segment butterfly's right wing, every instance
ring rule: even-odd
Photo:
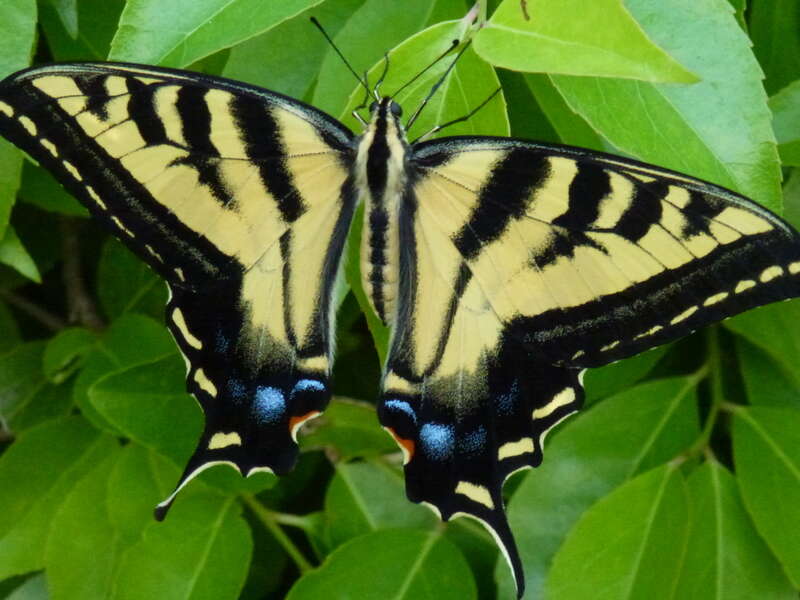
[[[12,75],[0,84],[0,132],[42,164],[99,219],[167,281],[172,294],[166,312],[168,325],[188,363],[187,386],[205,411],[206,427],[178,487],[207,466],[221,462],[233,465],[245,475],[264,468],[284,474],[296,461],[295,431],[304,420],[322,411],[329,398],[333,313],[331,296],[354,206],[349,177],[351,132],[323,113],[283,96],[229,81],[181,71],[122,64],[67,64],[35,68]]]

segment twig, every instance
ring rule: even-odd
[[[313,569],[313,565],[303,556],[299,549],[283,530],[278,523],[275,513],[266,507],[261,503],[251,494],[242,494],[241,497],[245,504],[274,537],[292,559],[298,568],[301,574],[307,573]]]
[[[74,322],[96,331],[101,330],[105,327],[105,323],[100,316],[93,298],[87,291],[81,267],[79,238],[77,222],[73,218],[63,217],[61,223],[63,265],[62,276],[66,291],[69,322]]]
[[[0,290],[0,299],[19,309],[36,320],[49,329],[55,332],[59,331],[65,328],[67,324],[62,318],[41,307],[29,300],[12,292],[5,290]]]

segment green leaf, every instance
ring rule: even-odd
[[[113,319],[130,312],[139,312],[158,319],[163,319],[167,297],[167,289],[162,280],[147,264],[136,256],[115,239],[110,238],[103,248],[98,268],[98,297],[107,316]]]
[[[329,555],[321,567],[301,577],[288,593],[287,600],[317,600],[334,594],[341,598],[391,598],[395,600],[468,600],[477,597],[474,579],[467,563],[456,547],[437,532],[424,532],[413,530],[383,530],[355,538]]]
[[[5,233],[0,242],[0,264],[4,264],[13,268],[27,278],[37,283],[41,283],[41,276],[35,263],[19,239],[13,227],[9,226],[5,229]]]
[[[77,0],[49,0],[49,4],[54,7],[66,31],[70,37],[75,38],[78,36],[78,15]]]
[[[800,80],[796,80],[782,89],[769,99],[769,104],[773,117],[773,126],[778,144],[778,150],[782,161],[784,165],[800,166]]]
[[[13,427],[14,421],[23,410],[32,402],[44,383],[44,378],[41,367],[43,351],[45,346],[44,342],[28,342],[17,346],[0,356],[0,414],[5,421]]]
[[[112,372],[97,380],[88,391],[90,401],[101,416],[109,422],[123,435],[180,462],[188,458],[194,448],[202,428],[202,413],[196,402],[185,391],[185,366],[179,356],[172,354],[165,358]]]
[[[648,382],[620,393],[592,406],[548,439],[543,464],[527,475],[512,498],[508,510],[510,524],[516,536],[527,579],[526,598],[535,599],[543,596],[544,579],[551,560],[569,530],[587,508],[629,478],[672,459],[695,440],[699,432],[696,403],[696,378],[675,378]],[[513,594],[513,585],[505,564],[497,566],[497,578],[506,597]]]
[[[800,366],[795,359],[800,351],[800,300],[793,300],[786,302],[765,306],[747,312],[725,321],[725,326],[763,350],[789,372],[800,377]]]
[[[46,543],[51,532],[53,517],[64,499],[80,478],[112,451],[115,446],[114,440],[99,433],[80,418],[71,417],[49,421],[22,434],[0,458],[0,506],[4,507],[0,515],[0,579],[13,575],[43,568],[45,564],[44,555]]]
[[[159,0],[128,0],[120,19],[119,29],[111,44],[109,59],[177,67],[184,67],[222,49],[227,48],[264,32],[285,20],[320,2],[322,0],[284,0],[280,2],[266,3],[256,0],[182,0],[165,3]]]
[[[733,437],[734,457],[739,484],[744,502],[759,532],[779,560],[795,587],[800,587],[800,538],[794,525],[800,522],[800,411],[759,407],[737,407],[734,413]]]
[[[398,451],[397,446],[387,434],[379,428],[374,406],[370,404],[338,397],[334,397],[323,415],[309,423],[307,434],[302,432],[299,438],[301,449],[306,451],[325,447],[334,450],[343,461],[358,457],[374,456]]]
[[[754,598],[793,599],[797,596],[775,559],[757,533],[742,503],[735,479],[723,466],[713,460],[704,464],[693,472],[688,481],[692,517],[684,566],[679,578],[674,597],[683,600],[704,600],[711,598],[730,600],[749,600]]]
[[[330,549],[335,548],[354,537],[380,529],[405,527],[430,529],[439,521],[431,511],[421,505],[409,503],[404,492],[404,483],[401,472],[379,462],[339,463],[336,468],[336,474],[329,484],[325,497],[326,537]]]
[[[97,335],[83,327],[72,327],[60,331],[47,342],[42,360],[43,373],[48,380],[55,383],[61,383],[71,376],[76,370],[80,368],[86,356],[94,350],[97,344]]]
[[[4,0],[0,5],[0,79],[28,65],[32,54],[36,28],[36,0]],[[4,139],[0,139],[0,240],[4,236],[10,213],[20,181],[22,162],[22,154]]]
[[[748,403],[755,405],[770,406],[777,408],[791,408],[800,409],[800,373],[787,369],[784,363],[778,361],[766,351],[744,339],[738,338],[736,342],[737,357],[747,397]]]
[[[765,87],[769,93],[775,93],[797,77],[800,72],[800,13],[797,9],[796,0],[752,0],[750,8],[750,34],[753,41],[753,50],[766,74]]]
[[[28,161],[23,162],[21,186],[19,190],[19,199],[24,202],[46,211],[72,216],[88,216],[88,212],[75,198],[65,191],[47,170]]]
[[[0,338],[0,356],[21,343],[21,338],[18,326],[13,314],[5,303],[0,302],[0,330],[3,334]],[[0,391],[0,396],[3,394]]]
[[[146,317],[138,315],[126,315],[113,322],[100,338],[94,351],[88,355],[74,385],[73,396],[83,415],[98,427],[117,433],[117,430],[100,415],[89,400],[88,390],[98,379],[111,372],[130,366],[146,363],[176,351],[175,343],[164,326]]]
[[[240,515],[240,506],[231,499],[224,500],[217,494],[199,492],[194,488],[182,496],[163,523],[153,523],[145,531],[142,540],[131,547],[123,556],[110,600],[138,600],[142,598],[157,598],[161,600],[225,600],[238,598],[247,574],[252,552],[252,540],[248,526]]]
[[[40,3],[40,24],[47,41],[47,46],[56,61],[93,60],[105,60],[108,54],[112,38],[115,34],[121,13],[125,5],[125,0],[80,0],[77,4],[78,36],[74,36],[68,31],[58,13],[49,3]]]
[[[474,44],[479,55],[491,64],[519,71],[627,78],[655,82],[693,83],[698,79],[648,37],[620,0],[594,0],[588,3],[581,0],[539,0],[531,8],[531,19],[525,20],[520,10],[519,0],[504,0],[484,27],[476,34]]]
[[[383,0],[365,0],[363,4],[341,24],[333,40],[344,56],[348,57],[357,73],[362,73],[383,58],[384,53],[421,29],[428,21],[437,4],[428,0],[405,0],[401,2],[387,2]],[[333,115],[340,114],[354,88],[354,78],[340,58],[332,49],[328,49],[319,69],[319,75],[311,104]],[[426,63],[421,58],[416,69],[422,68]],[[433,53],[443,51],[446,47],[433,49]]]
[[[587,371],[584,381],[587,401],[590,402],[624,390],[643,378],[669,350],[671,346],[663,345],[635,356],[598,369],[591,369]]]
[[[673,598],[673,584],[680,571],[688,529],[689,511],[686,486],[681,473],[672,466],[666,465],[642,475],[623,485],[591,507],[570,532],[555,558],[546,585],[548,596],[562,600],[578,599],[615,600],[646,598],[654,600]]]
[[[538,102],[547,118],[558,134],[559,141],[582,147],[601,151],[606,150],[603,140],[582,117],[573,111],[566,103],[563,97],[553,84],[549,76],[540,74],[524,75],[524,80]]]
[[[44,573],[40,573],[29,578],[21,585],[14,590],[11,594],[6,597],[6,600],[49,600],[50,597],[48,593],[47,582]]]
[[[653,40],[701,76],[702,81],[690,86],[670,85],[587,77],[553,76],[553,81],[572,109],[581,115],[603,136],[618,149],[648,162],[699,177],[738,191],[779,213],[781,208],[780,173],[770,115],[761,81],[761,72],[751,52],[748,39],[737,23],[726,0],[712,0],[700,3],[690,0],[631,0],[625,4]]]
[[[46,556],[48,584],[52,600],[70,600],[76,598],[108,598],[114,585],[114,572],[120,552],[124,550],[124,546],[109,519],[107,497],[110,476],[121,457],[122,449],[117,447],[77,483],[65,498],[53,520],[52,531],[47,543]]]
[[[224,76],[257,85],[299,99],[307,98],[320,71],[320,66],[331,45],[319,34],[309,20],[310,16],[315,16],[333,38],[350,16],[363,4],[365,0],[327,0],[327,1],[277,25],[267,32],[233,47],[223,72]],[[303,40],[302,52],[298,51],[297,40]]]

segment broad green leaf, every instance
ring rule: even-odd
[[[44,573],[40,573],[29,578],[21,585],[14,590],[11,594],[6,597],[6,600],[49,600],[50,597],[48,593],[47,582]]]
[[[535,77],[503,69],[496,69],[497,75],[502,85],[504,97],[507,104],[507,111],[510,127],[510,135],[517,138],[527,139],[547,143],[558,143],[562,141],[557,129],[546,114],[546,105],[535,94],[528,82],[528,77]],[[564,105],[563,99],[556,93],[562,105]]]
[[[25,342],[0,355],[0,414],[5,422],[12,426],[15,418],[32,402],[45,383],[42,371],[42,357],[45,345],[43,342]]]
[[[49,0],[48,4],[54,7],[64,28],[70,37],[75,38],[78,36],[78,13],[77,0]]]
[[[177,67],[184,67],[214,53],[260,34],[322,0],[284,0],[280,2],[265,3],[258,0],[181,0],[165,3],[159,0],[128,0],[121,16],[119,28],[111,44],[109,60],[121,60]]]
[[[357,72],[362,73],[380,61],[385,53],[422,28],[428,21],[436,6],[431,0],[406,0],[402,2],[387,2],[383,0],[367,0],[342,23],[333,39],[335,43]],[[333,115],[340,114],[354,88],[354,78],[337,54],[329,49],[319,69],[319,74],[312,101],[313,105]],[[443,47],[429,49],[431,55],[441,52],[450,44],[449,39]],[[417,71],[427,65],[422,56],[416,65]],[[394,88],[386,86],[384,90],[391,93]]]
[[[800,12],[797,8],[797,0],[751,0],[749,14],[750,35],[753,41],[753,49],[766,75],[765,85],[768,93],[775,93],[796,78],[800,72]]]
[[[564,600],[592,598],[596,600],[620,600],[642,598],[652,600],[673,598],[673,584],[681,568],[689,521],[689,507],[685,482],[679,470],[670,465],[664,465],[627,482],[591,507],[576,524],[555,556],[546,586],[548,597]]]
[[[3,0],[0,4],[0,80],[12,73],[27,66],[31,57],[35,38],[37,9],[35,0]],[[22,162],[22,154],[4,139],[0,139],[0,240],[4,236],[10,213],[20,181]]]
[[[396,444],[379,426],[374,406],[370,404],[343,398],[335,397],[321,417],[309,422],[307,434],[301,430],[299,439],[302,450],[308,450],[326,447],[334,451],[344,461],[357,457],[374,456],[398,451]]]
[[[524,76],[524,80],[557,133],[560,141],[568,144],[601,151],[606,150],[603,140],[582,117],[573,111],[566,103],[563,97],[553,84],[549,76],[542,74],[530,74]]]
[[[362,462],[358,463],[338,463],[336,473],[329,485],[325,496],[326,536],[330,550],[354,537],[380,529],[405,527],[430,529],[438,520],[430,510],[420,505],[410,503],[406,498],[402,473],[380,462]]]
[[[682,600],[704,600],[711,598],[730,600],[750,600],[754,598],[763,598],[793,600],[796,595],[777,562],[755,530],[749,516],[745,510],[734,477],[718,463],[712,460],[704,464],[693,472],[688,481],[688,487],[692,516],[684,565],[673,596]]]
[[[61,383],[71,376],[81,365],[87,354],[94,350],[98,340],[96,334],[82,327],[72,327],[60,331],[47,342],[42,359],[42,367],[45,377],[52,382]]]
[[[800,523],[800,411],[759,407],[737,407],[734,413],[733,444],[737,477],[744,502],[759,532],[782,565],[795,587],[800,587],[800,538],[797,534],[796,524]]]
[[[781,208],[780,173],[770,115],[761,81],[761,72],[751,52],[748,38],[738,25],[726,0],[710,0],[700,3],[693,0],[629,0],[626,5],[653,40],[700,76],[703,81],[690,85],[671,85],[590,77],[552,76],[553,81],[570,106],[615,147],[648,162],[692,175],[733,189],[778,212]]]
[[[179,462],[188,458],[202,429],[202,413],[196,402],[185,391],[185,366],[179,356],[172,354],[165,358],[115,371],[97,380],[88,390],[90,401],[96,410],[122,434]]]
[[[477,597],[474,579],[467,563],[456,547],[437,532],[425,532],[414,530],[382,530],[356,538],[341,546],[329,556],[321,567],[301,577],[288,593],[287,600],[316,600],[333,595],[340,598],[368,599],[375,598],[391,598],[395,600],[469,600]]]
[[[25,432],[0,456],[0,506],[4,507],[0,514],[0,579],[13,575],[40,569],[45,566],[45,547],[50,534],[55,513],[77,481],[113,450],[117,442],[92,428],[81,418],[69,417],[50,421]]]
[[[752,310],[725,321],[725,326],[763,350],[775,360],[779,362],[786,370],[800,378],[800,365],[796,359],[800,352],[800,300],[790,300],[792,301],[769,305]]]
[[[543,464],[528,474],[511,499],[508,512],[510,524],[516,536],[526,574],[527,586],[525,598],[536,599],[543,597],[544,579],[553,556],[569,530],[587,508],[629,478],[672,459],[691,444],[699,432],[696,403],[696,380],[691,378],[674,378],[644,383],[594,405],[547,440]],[[509,597],[513,592],[513,586],[504,564],[497,567],[497,578],[502,593]]]
[[[475,36],[475,48],[479,55],[491,64],[519,71],[627,78],[655,82],[696,82],[697,78],[649,38],[620,0],[539,0],[530,7],[530,19],[526,20],[520,11],[519,0],[504,0],[491,17],[489,21]]]
[[[437,125],[465,116],[498,90],[500,83],[494,70],[477,56],[472,49],[468,47],[408,132],[410,141],[424,134]],[[449,21],[434,25],[405,40],[389,53],[390,67],[380,89],[388,92],[398,89],[416,75],[463,34],[463,22]],[[466,121],[449,126],[439,135],[444,136],[481,134],[507,136],[510,130],[503,97],[499,94]],[[439,62],[393,98],[407,111],[406,117],[410,117],[415,109],[428,94],[432,87],[442,76],[453,60]],[[352,92],[346,108],[337,114],[341,120],[356,130],[361,128],[351,115],[353,109],[363,101],[364,89],[351,85]],[[385,66],[385,61],[381,60],[370,68],[368,76],[371,81],[377,81]],[[362,115],[366,116],[366,110],[362,110]]]
[[[778,149],[783,165],[800,166],[800,80],[796,80],[782,89],[769,99],[769,104],[773,117],[773,126],[778,144]]]
[[[88,391],[91,385],[106,374],[131,366],[146,363],[177,351],[174,342],[164,326],[146,317],[138,315],[126,315],[113,322],[99,340],[95,351],[88,355],[74,385],[73,395],[76,403],[81,409],[83,414],[96,426],[117,433],[119,432],[100,415],[89,400]]]
[[[125,5],[125,0],[80,0],[77,4],[78,35],[74,36],[68,31],[58,13],[49,3],[40,3],[40,24],[53,58],[58,61],[89,60],[105,60],[108,54],[112,38],[116,31],[120,15]]]
[[[47,543],[46,556],[48,584],[52,600],[71,600],[77,598],[108,598],[114,585],[114,572],[121,552],[125,547],[109,519],[109,506],[107,502],[110,475],[121,458],[122,449],[117,447],[77,483],[65,498],[53,520],[52,531]]]
[[[227,77],[260,86],[301,100],[308,96],[319,73],[322,60],[330,49],[330,45],[311,23],[308,17],[315,16],[333,38],[351,15],[355,13],[365,0],[328,0],[274,27],[267,32],[242,43],[231,49],[230,55],[222,74]],[[303,39],[302,52],[298,48],[297,42]]]
[[[624,390],[643,378],[669,350],[670,346],[663,345],[638,355],[598,369],[591,369],[586,372],[584,383],[587,401],[590,402]]]
[[[768,406],[779,408],[791,408],[800,409],[800,373],[796,370],[790,371],[785,364],[778,361],[763,349],[743,339],[739,338],[736,343],[737,356],[747,398],[748,403],[755,405]]]
[[[130,312],[142,313],[159,320],[163,319],[167,297],[167,289],[161,278],[146,264],[115,239],[109,238],[108,242],[104,245],[98,267],[98,297],[107,316],[113,319]]]
[[[72,216],[88,216],[88,211],[58,183],[48,171],[41,167],[36,165],[29,161],[25,161],[22,170],[22,180],[18,195],[21,201],[47,211]]]
[[[5,230],[5,234],[0,240],[0,264],[4,264],[10,266],[30,280],[41,284],[41,276],[35,263],[21,242],[12,226],[8,226]]]
[[[232,499],[225,500],[216,493],[202,492],[194,488],[177,502],[164,522],[151,524],[145,531],[142,540],[132,546],[123,556],[110,600],[138,600],[142,598],[157,598],[161,600],[232,600],[238,598],[245,580],[252,552],[252,540],[248,526],[240,515],[240,506]]]
[[[470,566],[476,582],[479,598],[494,598],[497,593],[493,575],[499,564],[506,568],[506,577],[510,577],[506,563],[494,538],[484,526],[476,520],[467,518],[457,518],[450,521],[446,524],[444,536],[453,543],[461,550]]]

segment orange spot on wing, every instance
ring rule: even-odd
[[[413,458],[415,450],[415,444],[413,440],[408,439],[398,436],[392,428],[386,427],[385,428],[390,434],[398,445],[403,451],[406,463],[410,461]]]
[[[319,415],[321,413],[318,411],[311,411],[303,415],[290,417],[289,422],[289,429],[293,436],[294,436],[300,426],[306,421]]]

